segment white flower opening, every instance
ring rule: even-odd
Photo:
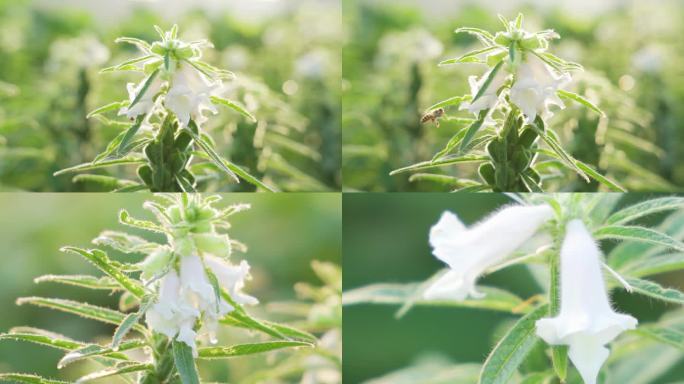
[[[550,117],[551,113],[548,106],[555,105],[564,108],[564,104],[557,94],[558,90],[570,82],[571,78],[569,74],[565,73],[560,76],[556,74],[544,63],[539,59],[529,54],[527,58],[518,68],[515,81],[512,86],[510,92],[510,100],[521,110],[529,124],[533,123],[535,119],[538,115],[544,118]]]
[[[537,335],[550,345],[568,345],[570,358],[586,384],[595,384],[600,369],[609,355],[609,351],[605,346],[625,330],[634,329],[638,321],[631,316],[615,312],[611,307],[601,271],[600,260],[600,251],[584,224],[579,220],[573,220],[567,224],[565,237],[561,249],[561,272],[560,276],[561,288],[561,307],[559,315],[553,318],[546,318],[536,321]]]
[[[202,114],[206,109],[216,115],[218,111],[209,98],[221,85],[220,81],[213,82],[208,80],[202,75],[187,64],[180,67],[175,73],[171,82],[171,86],[165,97],[164,105],[176,115],[182,127],[187,126],[192,118],[198,125],[204,122],[208,119]]]
[[[463,102],[460,107],[461,110],[465,109],[477,116],[483,110],[493,109],[499,103],[499,97],[498,90],[503,86],[507,79],[508,75],[505,70],[500,69],[495,75],[491,82],[478,99],[472,102]],[[479,79],[475,76],[470,76],[468,79],[472,97],[475,97],[478,93],[491,73],[493,69],[486,73]]]
[[[475,285],[476,280],[490,267],[501,261],[510,255],[537,232],[541,225],[553,217],[553,211],[549,205],[540,205],[536,206],[509,206],[499,211],[483,221],[468,228],[451,212],[444,212],[439,221],[430,230],[430,244],[433,249],[433,255],[448,265],[449,270],[425,290],[424,297],[431,300],[445,299],[454,300],[463,300],[470,296],[476,298],[484,296],[477,291]]]

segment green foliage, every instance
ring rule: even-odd
[[[147,327],[143,320],[146,313],[158,299],[151,285],[160,276],[153,276],[151,280],[143,280],[141,272],[149,271],[149,261],[133,264],[111,259],[104,250],[73,247],[62,247],[66,253],[81,256],[103,273],[102,277],[83,275],[48,275],[37,278],[35,282],[64,284],[91,290],[107,290],[132,302],[117,310],[77,301],[58,298],[28,297],[17,299],[18,306],[28,304],[76,315],[116,326],[110,341],[104,344],[75,341],[58,334],[32,328],[16,328],[0,336],[0,341],[11,340],[35,343],[66,351],[56,366],[61,368],[85,361],[98,362],[99,368],[80,377],[76,382],[81,383],[107,378],[119,377],[130,382],[145,383],[174,382],[201,383],[196,363],[200,360],[231,358],[260,354],[272,354],[285,357],[276,359],[277,364],[293,364],[296,360],[298,369],[286,371],[287,377],[315,374],[316,369],[306,364],[310,356],[318,356],[327,363],[319,369],[341,369],[341,349],[319,344],[318,334],[341,336],[341,273],[338,266],[328,263],[315,262],[312,266],[325,285],[320,287],[307,286],[301,295],[304,300],[316,299],[305,319],[291,324],[257,319],[231,297],[230,293],[214,278],[217,291],[233,308],[219,323],[236,331],[242,329],[245,337],[253,337],[256,331],[268,337],[252,342],[198,348],[198,355],[194,358],[192,348],[184,342],[170,339]],[[243,204],[222,208],[214,206],[221,200],[219,196],[201,197],[197,195],[158,195],[158,201],[147,202],[144,206],[157,216],[158,222],[134,219],[123,209],[120,214],[121,223],[135,228],[173,235],[171,244],[180,252],[180,241],[188,236],[196,241],[199,250],[214,246],[202,236],[209,228],[229,228],[227,218],[248,207]],[[166,245],[154,243],[124,232],[105,231],[92,242],[123,252],[129,252],[137,257],[156,253]],[[59,382],[30,375],[16,374],[3,374],[0,378],[39,383]],[[151,350],[151,355],[130,355],[126,352],[141,349]],[[269,366],[253,374],[270,375],[277,371]],[[286,309],[295,304],[282,305]],[[309,304],[301,303],[306,309]]]

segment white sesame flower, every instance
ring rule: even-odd
[[[480,111],[494,108],[498,103],[499,99],[498,90],[505,82],[508,76],[506,72],[500,69],[495,75],[491,82],[480,97],[472,102],[463,102],[460,107],[461,110],[466,109],[477,116],[480,112]],[[491,69],[479,79],[475,76],[470,76],[468,80],[470,86],[471,96],[474,98],[478,93],[491,73]]]
[[[424,293],[426,299],[440,299],[463,300],[469,296],[477,298],[484,296],[475,290],[475,281],[488,268],[507,257],[534,235],[542,224],[553,217],[553,211],[547,204],[537,206],[509,206],[497,212],[483,221],[468,228],[452,213],[447,211],[430,230],[430,242],[435,257],[448,264],[450,270],[431,285]]]
[[[570,75],[566,73],[560,76],[556,74],[544,63],[540,59],[531,56],[518,67],[515,81],[510,91],[510,100],[522,111],[525,116],[527,123],[533,123],[537,115],[544,117],[550,116],[549,105],[555,105],[565,108],[562,100],[557,96],[557,90],[571,81]]]
[[[207,267],[211,269],[218,279],[221,286],[225,288],[233,299],[239,304],[248,305],[254,305],[259,303],[257,299],[242,292],[245,284],[245,280],[249,278],[250,265],[244,260],[236,267],[219,258],[211,256],[206,256],[205,260]]]
[[[191,118],[198,124],[202,123],[207,120],[202,111],[209,110],[214,114],[218,113],[217,108],[211,103],[210,96],[221,86],[220,82],[212,82],[208,80],[200,73],[188,65],[183,65],[176,71],[171,82],[171,86],[165,97],[164,105],[174,113],[182,126],[187,126]]]
[[[130,119],[134,119],[140,115],[145,115],[149,113],[154,109],[155,103],[155,97],[161,89],[162,81],[157,77],[155,77],[149,87],[145,91],[145,92],[135,105],[131,107],[124,107],[119,111],[119,115],[125,115]],[[129,99],[131,103],[136,99],[143,88],[146,81],[145,79],[137,85],[134,83],[128,83],[127,87],[129,95]]]
[[[601,271],[599,249],[581,220],[573,220],[567,224],[566,233],[561,250],[561,270],[560,274],[561,290],[561,307],[559,315],[553,318],[546,318],[536,321],[537,335],[551,345],[569,345],[569,358],[578,370],[586,384],[595,384],[601,367],[608,357],[609,351],[605,346],[625,330],[634,329],[638,321],[631,316],[615,312],[611,307]]]

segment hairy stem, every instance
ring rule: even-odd
[[[550,273],[549,306],[549,317],[553,317],[559,314],[560,308],[560,250],[562,242],[562,237],[564,233],[564,223],[559,223],[554,234],[554,250],[550,257]],[[565,382],[567,374],[567,358],[568,346],[552,346],[552,360],[554,369],[561,382]]]

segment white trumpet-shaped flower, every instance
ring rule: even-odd
[[[137,85],[134,83],[128,83],[127,87],[130,103],[133,103],[140,93],[144,90],[144,94],[140,98],[137,103],[130,107],[124,107],[119,111],[119,115],[125,115],[130,119],[134,119],[140,115],[147,115],[155,108],[155,98],[161,89],[162,82],[157,76],[145,90],[144,88],[146,81],[143,81]]]
[[[545,63],[535,57],[529,57],[518,68],[515,81],[510,90],[510,100],[524,113],[527,123],[531,124],[535,119],[537,115],[546,117],[550,114],[549,105],[557,105],[564,109],[564,104],[557,94],[559,89],[571,81],[570,75],[565,73],[560,76],[556,75]]]
[[[438,223],[431,228],[430,241],[434,256],[447,264],[450,270],[433,283],[424,293],[426,299],[442,299],[463,300],[469,296],[477,298],[484,296],[476,291],[475,284],[478,277],[484,273],[486,269],[506,258],[536,233],[541,225],[553,217],[553,211],[547,204],[537,206],[509,206],[499,211],[483,221],[468,228],[451,212],[444,212]]]
[[[561,306],[559,315],[553,318],[546,318],[536,321],[537,335],[551,345],[569,345],[569,358],[578,370],[586,384],[595,384],[601,367],[609,355],[609,351],[605,346],[625,330],[634,329],[638,321],[631,316],[615,312],[611,307],[601,271],[600,258],[600,251],[584,224],[579,220],[573,220],[567,224],[566,233],[561,249],[560,258]]]
[[[171,82],[171,86],[165,97],[164,105],[174,113],[182,126],[187,126],[191,118],[200,124],[207,120],[202,111],[208,110],[215,114],[219,112],[211,102],[210,97],[220,86],[220,82],[212,82],[208,80],[202,75],[191,67],[185,65],[180,67],[174,75]]]
[[[233,266],[223,259],[208,255],[201,257],[196,255],[180,256],[179,265],[179,272],[173,269],[163,276],[159,285],[159,294],[157,300],[146,313],[146,323],[155,331],[182,342],[190,346],[196,356],[196,340],[199,334],[208,334],[210,342],[215,343],[219,320],[227,314],[234,310],[233,306],[218,296],[208,276],[207,271],[211,271],[216,277],[220,287],[224,288],[236,303],[251,305],[258,303],[257,299],[245,294],[241,291],[244,286],[245,280],[249,278],[249,264],[243,260],[239,266]],[[197,329],[198,320],[201,320],[202,329]]]
[[[460,109],[466,109],[473,114],[478,115],[483,110],[493,109],[497,104],[499,100],[498,90],[505,82],[508,76],[506,72],[500,69],[497,73],[479,98],[471,102],[465,102],[461,104]],[[468,80],[470,86],[471,94],[473,98],[479,93],[481,88],[484,86],[487,79],[491,75],[491,70],[478,79],[476,76],[470,76]]]

